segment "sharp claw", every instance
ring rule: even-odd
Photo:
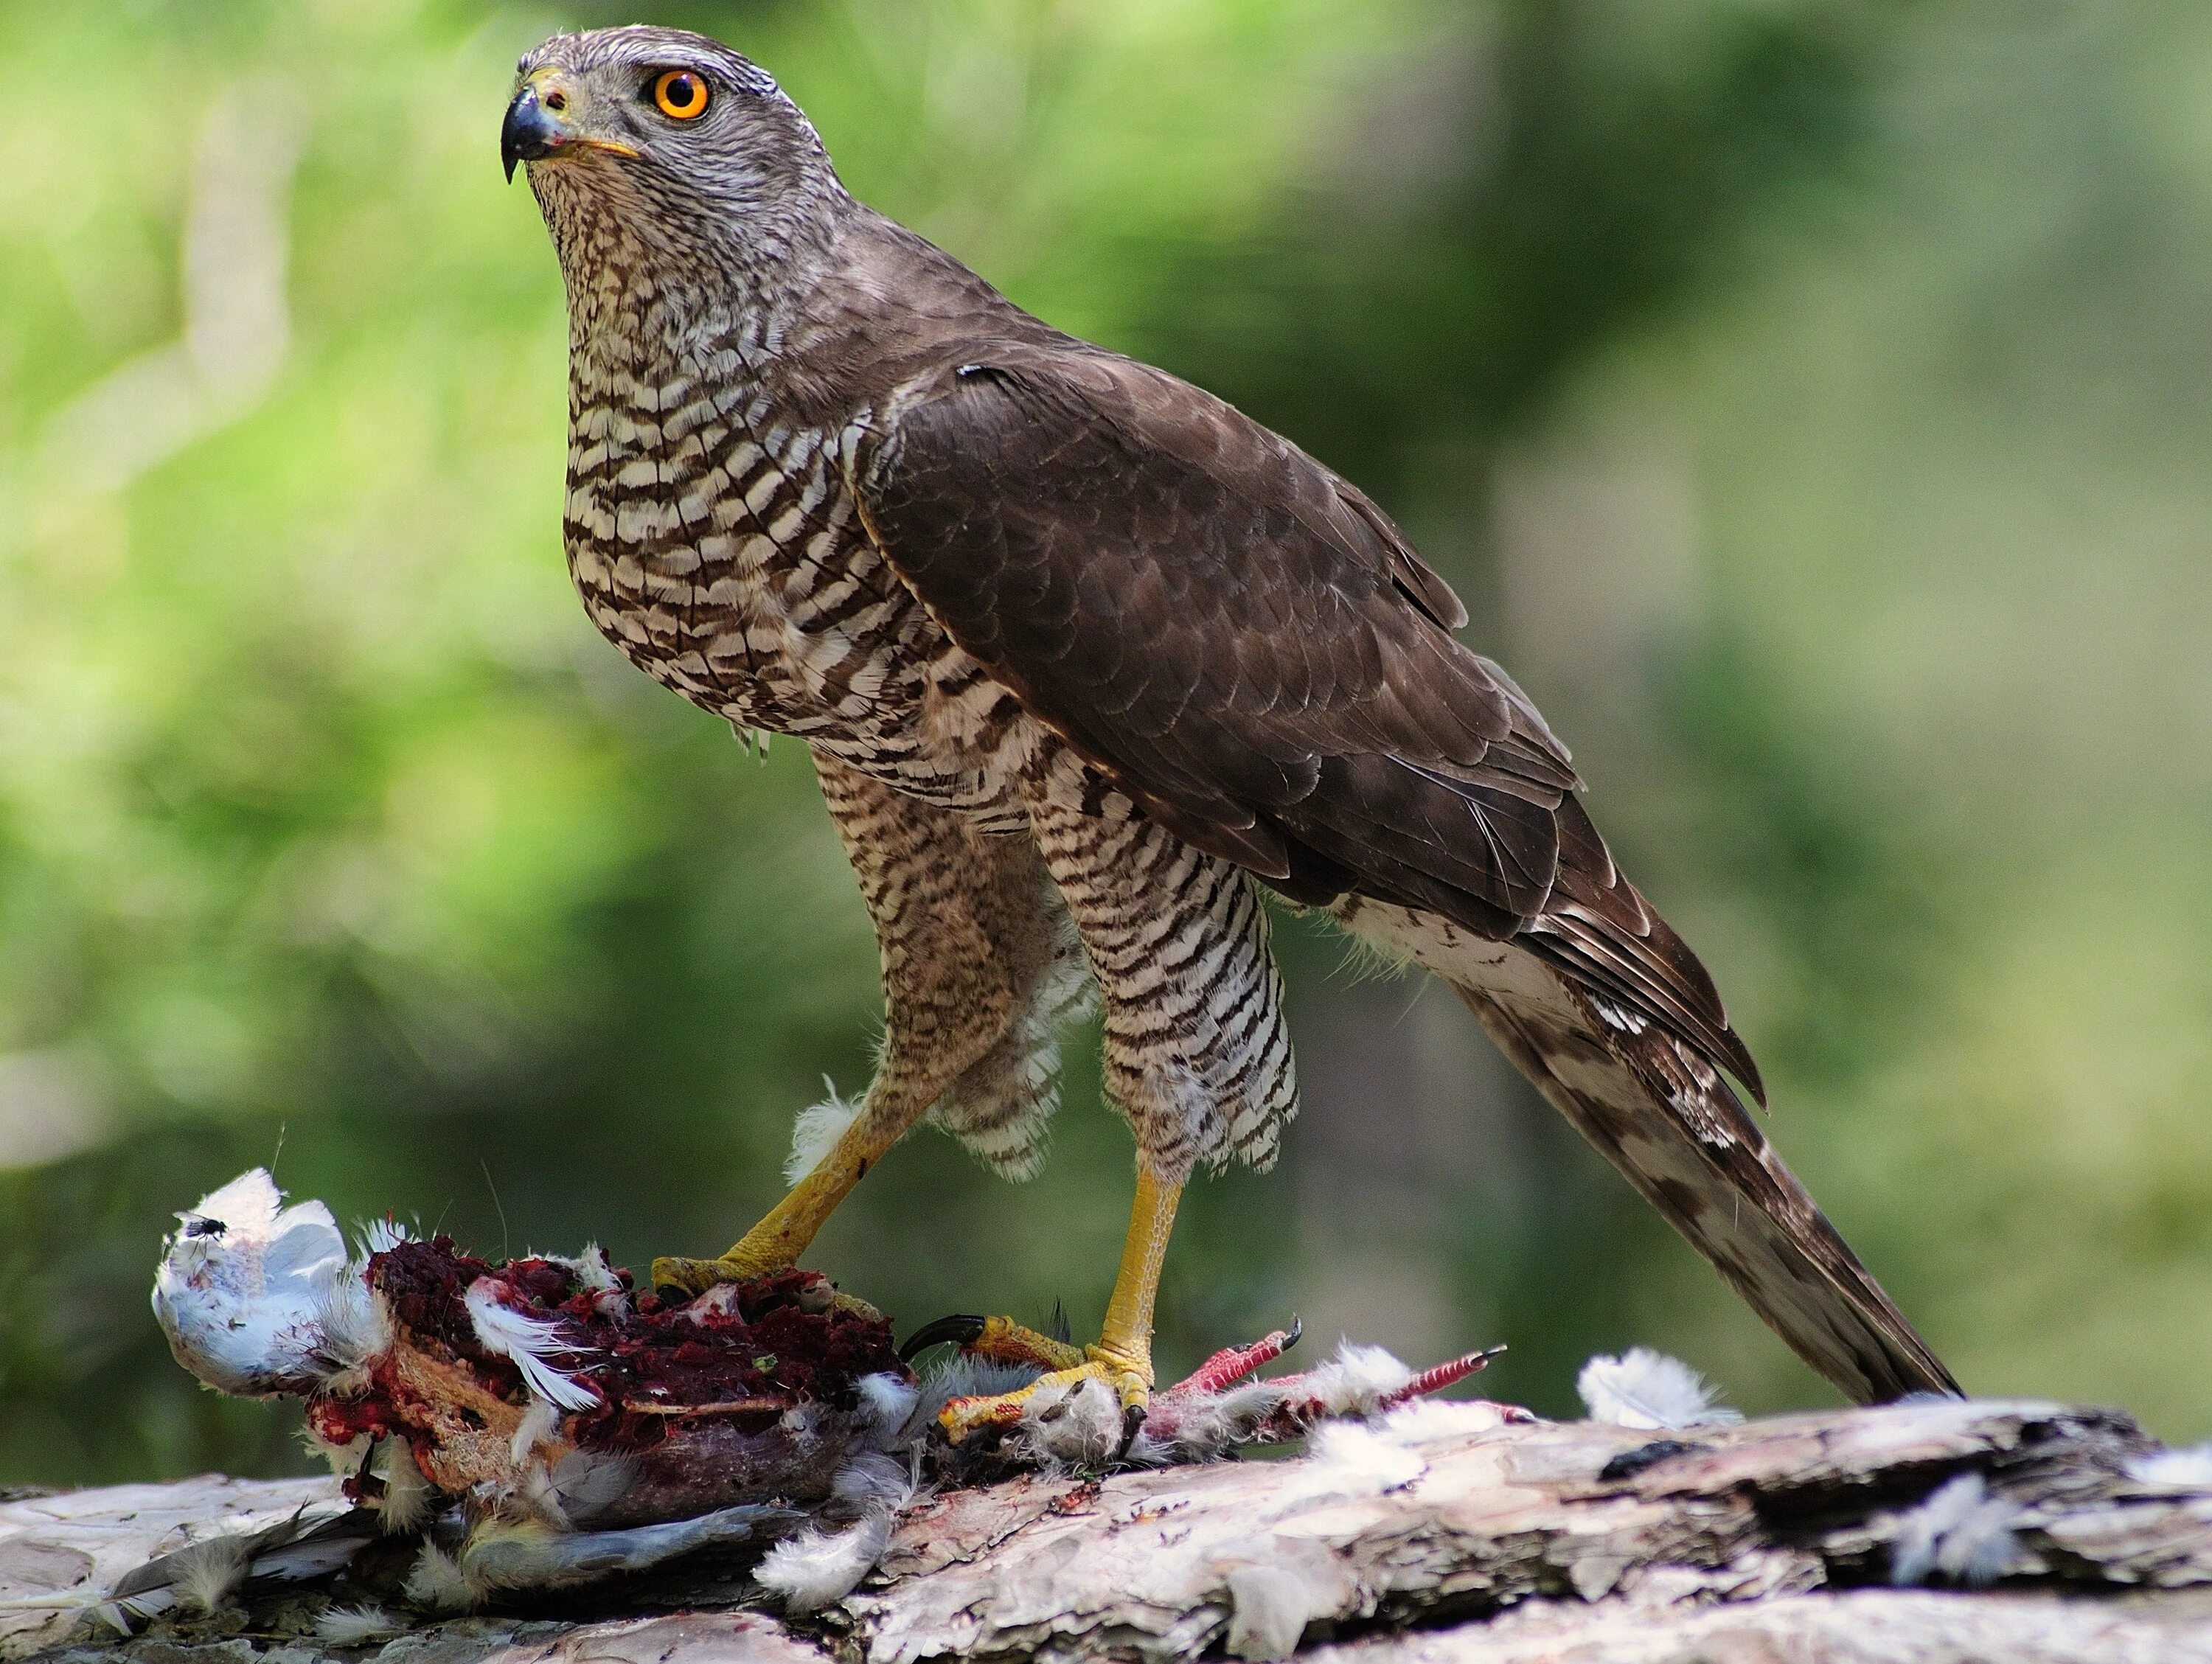
[[[981,1337],[987,1320],[980,1315],[951,1315],[921,1326],[898,1348],[902,1362],[911,1362],[919,1353],[931,1346],[948,1343],[968,1346]]]
[[[1303,1318],[1295,1315],[1280,1344],[1280,1351],[1286,1352],[1297,1345],[1303,1334]]]
[[[688,1303],[694,1297],[691,1291],[676,1284],[662,1283],[656,1284],[653,1292],[664,1304],[672,1307]]]
[[[1121,1435],[1112,1460],[1117,1462],[1126,1458],[1146,1418],[1146,1406],[1142,1404],[1129,1404],[1124,1407]]]

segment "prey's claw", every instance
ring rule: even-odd
[[[899,1350],[901,1360],[909,1363],[925,1349],[937,1345],[949,1343],[968,1347],[982,1337],[988,1321],[980,1315],[950,1315],[926,1324],[911,1334]]]

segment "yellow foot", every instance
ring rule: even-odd
[[[696,1297],[720,1284],[746,1282],[781,1268],[753,1265],[730,1255],[710,1259],[658,1256],[651,1266],[651,1285],[665,1300],[679,1301]]]
[[[1068,1389],[1091,1379],[1103,1382],[1114,1394],[1123,1412],[1121,1449],[1125,1451],[1144,1418],[1154,1380],[1149,1356],[1121,1351],[1102,1344],[1078,1348],[1000,1317],[945,1319],[915,1334],[903,1349],[908,1356],[939,1340],[958,1340],[969,1354],[1006,1363],[1035,1365],[1047,1370],[1038,1380],[1012,1393],[951,1399],[938,1418],[950,1442],[957,1444],[980,1430],[1018,1424],[1034,1400],[1043,1394],[1062,1397]]]
[[[650,1269],[653,1290],[670,1304],[684,1303],[720,1284],[749,1282],[792,1267],[753,1266],[742,1258],[728,1254],[710,1260],[666,1256],[655,1258]],[[824,1278],[820,1282],[823,1297],[820,1309],[838,1310],[872,1321],[882,1321],[880,1312],[867,1302],[836,1290]],[[805,1309],[816,1309],[806,1301],[806,1291],[800,1291],[800,1303]]]

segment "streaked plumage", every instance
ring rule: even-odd
[[[1448,979],[1512,1060],[1807,1360],[1857,1399],[1954,1388],[1950,1378],[1781,1164],[1723,1075],[1762,1089],[1702,965],[1617,869],[1583,808],[1569,756],[1506,673],[1454,639],[1465,610],[1375,503],[1289,442],[1176,378],[1065,336],[1019,310],[945,253],[847,196],[807,120],[757,67],[711,40],[637,27],[554,39],[527,58],[507,143],[526,157],[568,284],[573,337],[568,561],[593,622],[645,671],[739,726],[797,734],[811,745],[882,942],[890,1039],[862,1118],[887,1140],[928,1108],[1002,1169],[1027,1171],[1052,1100],[1052,1029],[1082,997],[1079,944],[1104,1005],[1108,1087],[1150,1172],[1173,1187],[1196,1164],[1271,1161],[1296,1094],[1261,889],[1329,912],[1355,934]],[[715,97],[696,123],[669,120],[650,101],[654,76],[678,67],[708,76]]]

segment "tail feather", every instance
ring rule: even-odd
[[[1882,1403],[1919,1391],[1957,1395],[1956,1382],[1771,1148],[1719,1075],[1660,1030],[1610,1035],[1595,1018],[1579,1032],[1568,1032],[1474,988],[1455,985],[1486,1029],[1543,1093],[1804,1361],[1858,1403]]]
[[[1433,915],[1369,903],[1345,921],[1361,937],[1411,956],[1449,981],[1502,1049],[1565,1117],[1698,1252],[1801,1357],[1857,1403],[1881,1403],[1914,1393],[1960,1394],[1958,1384],[1780,1160],[1720,1072],[1698,1048],[1643,1011],[1619,1008],[1566,971],[1522,945],[1481,940]]]

